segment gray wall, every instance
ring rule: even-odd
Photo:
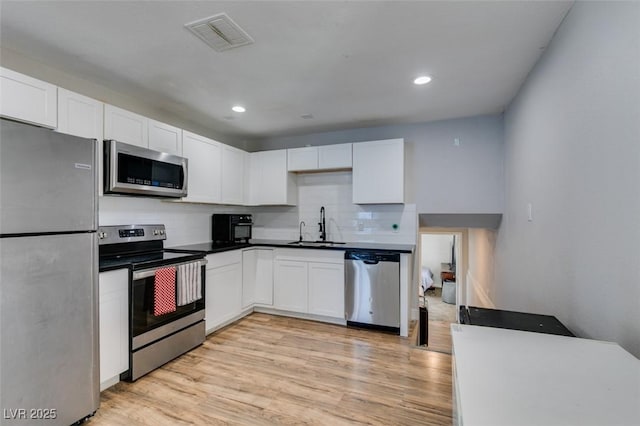
[[[617,342],[640,358],[640,9],[640,2],[576,2],[560,27],[548,49],[534,69],[505,115],[505,170],[506,192],[505,211],[496,244],[496,286],[491,296],[498,307],[553,314],[580,336]],[[533,203],[533,222],[527,220],[527,203]]]
[[[501,116],[481,116],[425,123],[364,128],[286,137],[264,139],[254,146],[255,150],[301,147],[307,145],[322,145],[394,138],[405,138],[406,162],[407,202],[417,204],[417,213],[501,213],[503,209],[504,179],[503,174],[503,124]],[[458,147],[454,143],[456,137],[460,143]]]
[[[495,307],[493,300],[495,289],[495,264],[494,257],[497,232],[493,230],[476,228],[468,230],[468,269],[466,279],[466,303],[470,306],[477,306],[491,308]]]

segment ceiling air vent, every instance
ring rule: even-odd
[[[195,35],[215,50],[219,52],[253,43],[255,41],[225,13],[221,13],[216,15],[186,24],[185,27]]]

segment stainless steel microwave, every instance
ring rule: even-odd
[[[104,140],[104,193],[109,194],[123,194],[178,198],[187,196],[187,170],[188,160],[185,158],[140,147],[112,140]]]

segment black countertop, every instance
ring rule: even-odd
[[[403,244],[368,243],[360,242],[348,242],[344,244],[338,244],[326,246],[315,246],[311,245],[305,246],[300,246],[288,243],[291,241],[283,240],[252,239],[247,243],[231,243],[217,244],[212,242],[178,246],[169,248],[164,250],[180,252],[203,252],[209,254],[251,247],[258,247],[262,246],[273,247],[281,247],[299,249],[338,250],[387,251],[397,253],[411,253],[415,250],[413,245]]]
[[[510,329],[574,337],[576,336],[569,330],[554,316],[536,314],[519,312],[484,308],[469,306],[467,309],[464,305],[460,307],[460,323],[465,324]]]

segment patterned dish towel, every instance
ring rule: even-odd
[[[155,271],[154,290],[154,316],[159,316],[176,311],[176,267],[167,267],[163,268],[160,268]]]

